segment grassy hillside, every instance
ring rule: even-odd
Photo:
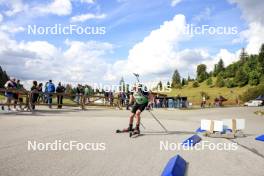
[[[240,95],[250,87],[253,87],[248,85],[243,87],[228,88],[224,87],[223,88],[215,87],[211,87],[206,84],[206,82],[200,83],[200,86],[196,88],[193,88],[192,86],[193,82],[189,82],[189,83],[190,84],[186,85],[180,89],[171,89],[173,90],[169,93],[167,94],[170,96],[176,96],[178,95],[183,96],[187,96],[189,101],[193,103],[194,104],[200,104],[202,99],[201,92],[205,92],[210,98],[206,101],[213,103],[215,98],[221,95],[228,99],[229,100],[223,104],[235,104],[236,102],[236,98]],[[213,81],[214,83],[216,79],[214,77]]]

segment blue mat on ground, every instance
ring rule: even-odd
[[[195,132],[197,133],[204,132],[207,130],[203,130],[199,127]]]
[[[264,135],[261,135],[257,137],[256,136],[255,140],[263,141],[264,143]]]
[[[183,176],[185,175],[186,167],[187,163],[186,162],[180,155],[177,155],[175,156],[169,160],[169,161],[163,171],[161,176]]]
[[[182,145],[189,146],[193,146],[197,143],[201,141],[201,137],[197,135],[194,135],[192,136],[183,142]]]

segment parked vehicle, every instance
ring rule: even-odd
[[[263,102],[262,100],[251,100],[249,101],[244,103],[244,106],[253,106],[251,107],[261,106]]]

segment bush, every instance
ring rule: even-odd
[[[261,84],[253,88],[248,89],[247,91],[240,96],[240,99],[245,102],[256,98],[257,96],[262,95],[264,94],[264,84]]]
[[[231,79],[227,79],[225,84],[227,88],[231,88],[236,87],[236,86],[235,82]]]
[[[196,81],[194,81],[192,85],[193,88],[196,88],[200,86],[198,82]]]
[[[249,73],[249,84],[252,85],[258,85],[260,80],[260,76],[261,76],[257,71],[253,71]]]
[[[215,85],[218,87],[224,87],[225,85],[224,79],[223,78],[221,74],[220,73],[217,77],[217,79]]]
[[[263,74],[260,78],[260,84],[264,84],[264,76]]]
[[[207,85],[209,86],[213,84],[213,82],[212,77],[209,77],[206,82]]]
[[[240,68],[236,73],[235,78],[234,76],[234,81],[236,84],[237,85],[241,87],[245,86],[248,82],[248,76],[242,68]]]

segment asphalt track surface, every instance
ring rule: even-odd
[[[187,176],[232,176],[236,175],[243,176],[264,176],[264,142],[257,141],[253,138],[264,133],[264,116],[255,115],[254,112],[263,108],[238,107],[236,108],[217,108],[198,110],[156,110],[152,111],[170,132],[169,134],[163,133],[163,130],[146,110],[142,115],[142,122],[146,128],[141,130],[143,135],[136,138],[129,138],[129,134],[116,134],[115,130],[119,128],[127,127],[129,111],[124,110],[90,109],[83,111],[75,109],[51,110],[43,108],[33,114],[29,113],[8,113],[0,111],[0,176],[45,176],[49,175],[56,176],[156,176],[160,175],[164,167],[169,159],[179,153],[188,163]],[[246,129],[243,131],[246,137],[230,140],[219,138],[214,138],[202,137],[202,141],[207,141],[214,144],[221,143],[229,144],[237,143],[238,147],[236,151],[212,150],[212,151],[207,148],[199,151],[195,150],[182,150],[178,149],[168,150],[161,148],[161,143],[167,143],[171,145],[182,142],[193,134],[196,129],[200,126],[200,119],[228,119],[230,118],[241,118],[246,119]],[[96,149],[91,151],[83,150],[79,151],[77,150],[65,151],[61,150],[53,151],[54,150],[36,151],[28,150],[28,142],[51,143],[59,140],[63,142],[76,141],[82,143],[104,143],[105,147],[103,151]]]

